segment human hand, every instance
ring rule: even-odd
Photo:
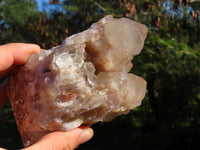
[[[24,65],[30,55],[33,53],[41,51],[40,47],[38,45],[32,44],[12,43],[14,44],[8,44],[0,46],[0,78],[4,77],[7,73],[8,74],[10,70],[14,67],[18,65]],[[0,88],[0,108],[2,108],[5,103],[7,99],[7,90],[6,83],[4,83]]]
[[[70,131],[64,132],[58,132],[60,131],[50,133],[41,138],[39,141],[32,145],[26,148],[22,149],[23,150],[72,150],[78,147],[78,145],[79,145],[87,141],[92,138],[93,134],[93,130],[90,128],[77,128]],[[0,148],[0,150],[4,150],[6,149]]]
[[[40,149],[45,150],[70,150],[75,149],[78,145],[83,143],[87,141],[92,138],[93,134],[93,130],[90,128],[77,128],[67,132],[53,132],[48,134],[43,137],[37,142],[29,147],[22,149],[25,150],[36,150]],[[18,65],[24,65],[27,60],[29,56],[33,53],[41,51],[40,47],[38,45],[32,44],[12,43],[14,44],[9,44],[1,46],[0,47],[0,78],[1,78],[7,74],[12,70],[12,68]],[[6,82],[0,89],[0,109],[4,105],[7,99],[7,93]],[[0,150],[4,150],[6,149],[0,148]]]

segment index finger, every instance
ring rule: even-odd
[[[10,70],[11,66],[16,65],[21,65],[25,64],[25,63],[30,55],[33,53],[41,51],[40,47],[38,45],[34,44],[15,43],[14,43],[10,43],[12,44],[8,44],[0,46],[0,77],[2,77]]]

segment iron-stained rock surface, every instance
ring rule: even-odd
[[[11,75],[9,81],[9,97],[14,111],[14,115],[25,146],[31,145],[45,134],[57,130],[63,131],[70,130],[84,124],[90,125],[99,121],[109,121],[118,115],[127,113],[132,109],[140,104],[145,95],[146,87],[146,82],[141,78],[135,75],[128,73],[132,66],[131,60],[133,56],[139,54],[143,46],[147,31],[146,27],[143,25],[125,18],[115,19],[111,16],[107,16],[91,26],[88,30],[74,35],[65,39],[61,45],[54,48],[36,53],[30,56],[26,64],[14,70]]]

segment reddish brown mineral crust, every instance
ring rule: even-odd
[[[13,71],[10,77],[9,96],[11,102],[15,117],[24,145],[27,146],[34,143],[47,133],[58,130],[65,131],[78,127],[83,124],[90,125],[99,121],[109,121],[118,115],[127,113],[132,109],[140,104],[145,95],[146,87],[146,82],[141,78],[135,75],[128,73],[132,66],[131,60],[133,56],[139,54],[143,46],[147,31],[145,26],[125,18],[115,19],[111,16],[107,16],[94,24],[87,30],[67,38],[63,42],[61,46],[55,47],[49,50],[31,55],[29,59],[25,65]]]

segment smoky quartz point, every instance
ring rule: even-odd
[[[107,16],[93,24],[89,29],[77,34],[71,36],[65,39],[62,44],[49,50],[45,50],[31,55],[25,65],[17,68],[11,74],[9,80],[9,98],[13,108],[14,114],[24,145],[28,146],[34,143],[47,133],[54,131],[66,131],[83,125],[91,125],[100,121],[110,121],[115,117],[122,114],[126,114],[135,107],[140,105],[146,91],[146,83],[142,78],[128,72],[132,67],[131,61],[134,55],[139,54],[143,46],[147,34],[147,30],[146,26],[131,20],[124,18],[116,19],[111,16]]]

